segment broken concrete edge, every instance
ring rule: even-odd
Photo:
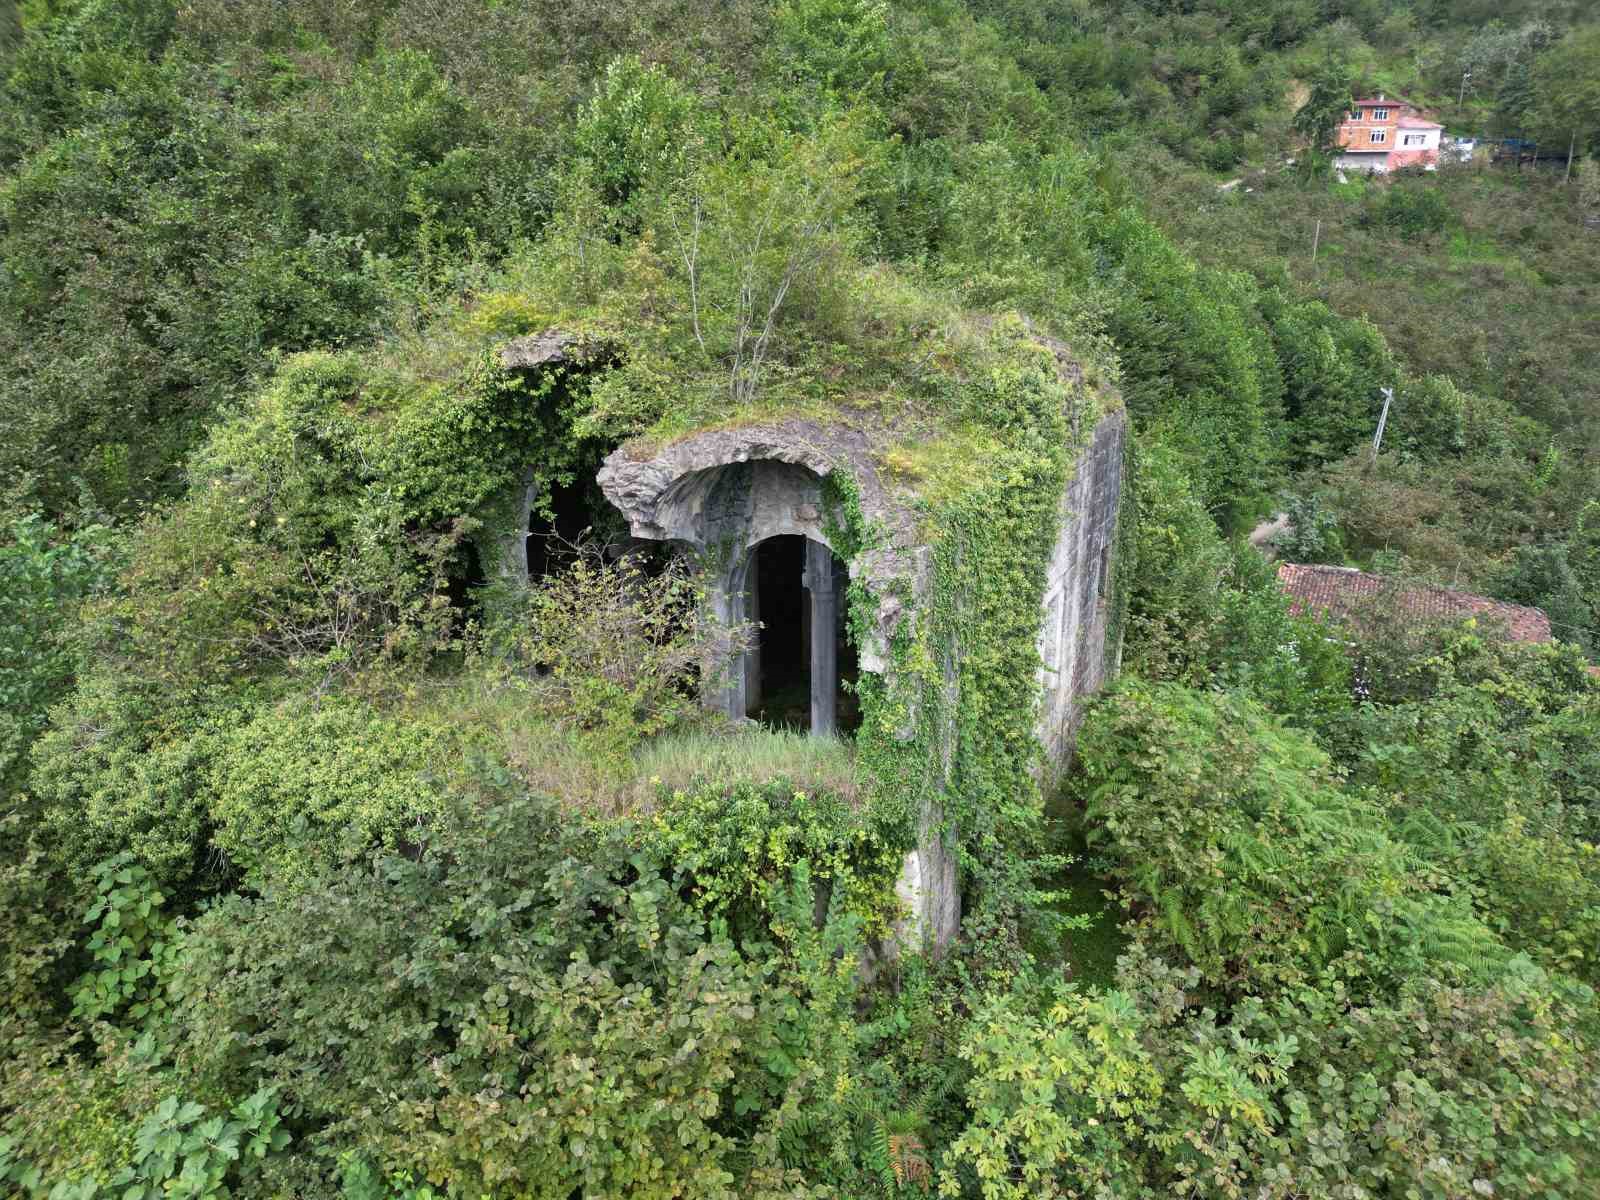
[[[875,621],[860,649],[862,668],[881,674],[906,605],[893,599],[908,591],[914,596],[926,588],[927,555],[918,552],[913,512],[884,488],[870,440],[861,430],[793,417],[778,422],[704,431],[671,442],[651,458],[638,458],[626,445],[608,456],[596,477],[608,500],[624,515],[634,536],[688,545],[701,555],[744,553],[762,538],[789,531],[832,546],[823,512],[822,483],[835,475],[847,476],[860,509],[860,519],[874,532],[857,554],[845,558],[851,579],[880,601]],[[738,526],[732,548],[727,546],[726,518],[707,515],[718,502],[716,474],[754,463],[769,488],[780,488],[791,512],[785,519],[741,514],[750,527]],[[806,473],[801,478],[771,467],[779,463]]]
[[[592,367],[619,357],[619,349],[613,341],[602,336],[572,333],[558,329],[549,329],[540,333],[520,336],[502,344],[497,351],[498,361],[503,370],[518,372],[544,369],[560,366]]]

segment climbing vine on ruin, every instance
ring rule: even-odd
[[[1040,748],[1035,732],[1039,670],[1038,641],[1045,574],[1057,528],[1057,506],[1073,464],[1108,402],[1062,377],[1053,354],[1015,317],[995,323],[991,358],[965,378],[950,381],[947,401],[955,419],[955,434],[979,447],[960,479],[943,479],[936,494],[921,501],[920,516],[934,557],[932,592],[903,624],[891,652],[893,682],[864,678],[864,725],[858,737],[859,759],[892,809],[908,821],[930,801],[942,812],[966,882],[966,902],[995,913],[1018,903],[1030,889],[1028,858],[1039,853],[1043,800],[1038,775]],[[1113,615],[1121,611],[1120,589],[1112,601]]]

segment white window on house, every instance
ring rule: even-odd
[[[1402,145],[1405,147],[1419,147],[1425,145],[1426,139],[1425,135],[1419,134],[1405,134],[1402,139]]]
[[[1379,130],[1374,130],[1370,132],[1370,142],[1373,144],[1381,144],[1387,142],[1387,131]]]
[[[1377,108],[1373,110],[1373,119],[1376,121],[1386,121],[1389,116],[1389,110],[1385,108]]]

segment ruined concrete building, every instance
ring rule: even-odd
[[[706,687],[705,703],[735,720],[760,719],[780,708],[821,736],[852,728],[862,720],[855,698],[876,696],[883,737],[906,746],[907,772],[927,774],[898,890],[909,912],[905,930],[941,949],[957,931],[960,909],[952,830],[943,800],[957,756],[962,688],[973,685],[960,635],[940,631],[930,612],[937,588],[939,538],[916,480],[902,480],[884,465],[892,433],[857,416],[832,423],[800,418],[703,430],[662,444],[624,445],[604,460],[597,481],[636,537],[674,547],[704,571],[708,602],[726,624],[758,623],[759,631],[746,651]],[[1042,749],[1037,769],[1046,773],[1069,752],[1084,696],[1096,689],[1113,666],[1117,647],[1107,644],[1126,421],[1114,395],[1088,400],[1081,372],[1058,343],[1033,338],[1059,376],[1062,433],[1069,440],[1063,484],[1054,498],[1053,547],[1016,602],[1037,608],[1035,734]],[[502,361],[520,367],[560,360],[564,340],[546,335],[508,346]],[[851,601],[868,609],[846,622]]]

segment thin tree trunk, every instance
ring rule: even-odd
[[[1569,151],[1566,163],[1566,170],[1563,182],[1565,184],[1570,183],[1576,136],[1576,131],[1574,130],[1569,141]]]

